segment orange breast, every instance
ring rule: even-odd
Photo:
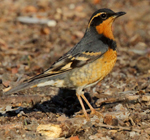
[[[71,81],[75,87],[85,86],[85,87],[103,79],[112,69],[113,68],[116,61],[117,55],[116,51],[114,51],[111,49],[109,49],[104,55],[95,61],[84,66],[80,68],[76,69],[71,73],[70,78]]]

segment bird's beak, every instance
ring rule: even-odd
[[[116,18],[121,16],[127,13],[125,12],[119,12],[115,13],[113,17]]]

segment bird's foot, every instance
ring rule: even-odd
[[[76,113],[75,118],[86,118],[87,121],[91,120],[90,119],[88,114],[83,112],[84,111],[80,111]]]
[[[102,117],[103,119],[103,114],[99,112],[94,109],[92,109],[90,115],[97,115],[95,116]]]

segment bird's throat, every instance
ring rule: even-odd
[[[100,34],[101,34],[110,39],[114,40],[113,32],[112,31],[112,27],[113,19],[109,18],[111,19],[109,19],[105,21],[103,21],[103,23],[97,26],[96,27],[96,31]]]

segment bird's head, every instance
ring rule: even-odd
[[[98,33],[98,34],[102,34],[106,37],[110,39],[114,39],[114,37],[112,31],[112,24],[114,20],[118,17],[122,16],[123,15],[127,13],[123,12],[113,12],[112,10],[104,8],[105,9],[100,9],[95,12],[94,12],[89,21],[88,28],[90,31],[90,28],[95,28]]]

